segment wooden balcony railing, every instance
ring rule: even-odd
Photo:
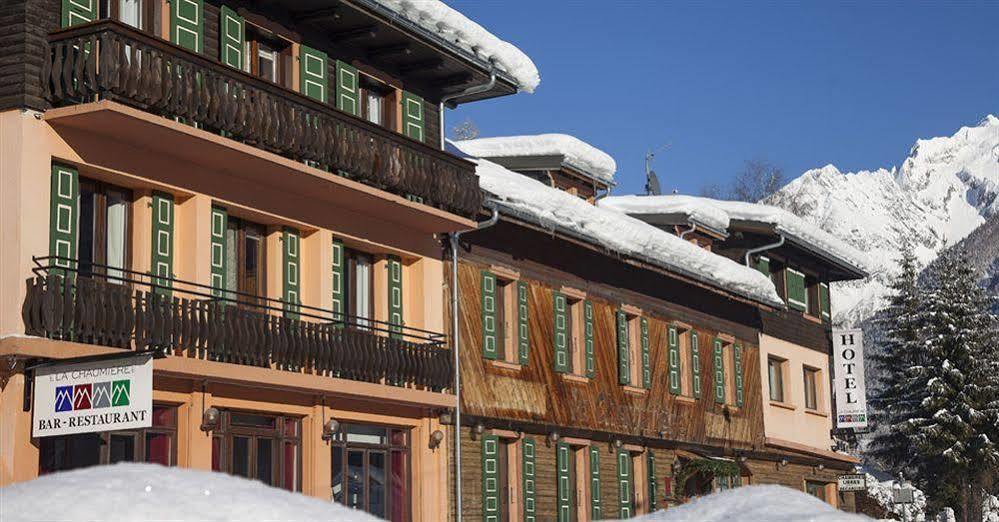
[[[77,266],[74,260],[48,257],[37,259],[33,277],[27,278],[27,294],[21,310],[27,335],[134,350],[159,350],[165,354],[317,374],[354,380],[441,391],[451,386],[452,356],[444,335],[418,329],[338,314],[330,311],[229,291],[219,298],[217,289],[173,279],[169,290],[156,284],[149,275],[97,265]]]
[[[481,192],[471,163],[280,86],[245,73],[115,21],[104,20],[54,32],[49,37],[50,52],[41,72],[47,98],[55,106],[107,99],[194,124],[269,151],[319,167],[402,196],[418,196],[425,203],[463,216],[472,217],[481,206]]]

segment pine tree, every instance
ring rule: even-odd
[[[990,299],[979,286],[964,251],[949,249],[927,271],[927,287],[923,293],[924,301],[917,317],[923,324],[919,325],[918,337],[922,342],[917,359],[906,373],[907,402],[918,397],[920,401],[906,421],[897,426],[901,437],[909,442],[910,464],[921,487],[931,493],[954,485],[942,483],[942,478],[958,481],[963,520],[980,520],[981,501],[977,498],[984,482],[999,465],[999,447],[996,436],[999,419],[999,387],[996,380],[995,318],[990,311]]]
[[[910,246],[905,244],[900,262],[901,270],[891,283],[893,294],[883,314],[876,322],[882,333],[881,349],[874,352],[872,359],[879,368],[880,380],[870,399],[872,426],[874,433],[868,453],[880,466],[895,472],[904,471],[908,476],[912,476],[913,469],[908,469],[911,457],[908,437],[898,428],[916,412],[920,398],[911,383],[913,375],[911,369],[918,366],[917,358],[921,354],[919,333],[921,322],[920,318],[923,298],[917,283],[917,263]]]

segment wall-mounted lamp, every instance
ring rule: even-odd
[[[615,439],[613,442],[613,444],[616,449],[619,449],[623,447],[623,443],[621,439]]]
[[[778,466],[782,468],[787,466],[788,465],[788,461],[786,458],[782,458],[778,463]]]
[[[215,430],[218,426],[220,422],[220,411],[214,407],[209,407],[203,411],[202,421],[200,428],[203,431],[207,432]]]
[[[823,463],[819,463],[816,467],[818,471],[822,471],[825,469],[825,465]]]
[[[439,422],[444,425],[453,425],[453,417],[451,412],[447,411],[439,414]]]
[[[746,456],[744,455],[740,455],[738,458],[738,462],[740,463],[744,463],[748,460]]]
[[[471,428],[471,435],[473,439],[481,437],[485,430],[485,426],[481,423],[478,423]]]
[[[330,418],[323,426],[322,439],[327,442],[333,439],[335,435],[340,429],[340,423],[335,419]]]
[[[429,445],[429,449],[435,449],[440,446],[445,437],[444,433],[440,430],[436,430],[430,434]]]
[[[553,445],[557,443],[560,437],[559,433],[556,431],[552,431],[547,437],[547,441],[549,445]]]

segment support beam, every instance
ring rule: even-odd
[[[416,72],[439,70],[439,69],[443,68],[444,64],[443,60],[437,58],[433,59],[401,64],[398,67],[399,71],[404,74]]]
[[[372,25],[364,26],[332,33],[330,35],[330,39],[334,41],[345,41],[363,38],[373,38],[378,33],[378,26]]]
[[[338,7],[326,7],[324,8],[306,11],[296,12],[293,14],[294,18],[302,22],[317,22],[333,20],[339,20],[341,16],[338,12]]]
[[[446,87],[463,84],[469,82],[472,78],[472,74],[465,72],[459,73],[433,79],[431,83],[437,87]]]
[[[396,55],[404,55],[408,56],[412,53],[412,49],[408,43],[401,43],[367,48],[365,51],[368,57],[373,58]]]

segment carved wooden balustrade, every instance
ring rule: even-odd
[[[421,198],[424,203],[464,216],[473,216],[480,207],[481,195],[472,163],[338,110],[326,104],[225,65],[115,21],[104,20],[55,32],[49,35],[49,59],[44,62],[42,77],[48,100],[55,106],[109,99],[192,124],[297,160],[303,161],[396,194]]]
[[[171,289],[155,286],[147,275],[89,265],[82,270],[51,267],[45,264],[55,258],[38,258],[34,277],[27,278],[27,294],[21,310],[27,335],[135,350],[155,349],[171,355],[318,374],[354,380],[441,391],[451,386],[452,356],[443,335],[417,329],[347,316],[328,311],[232,292],[218,298],[218,290],[170,279]]]

